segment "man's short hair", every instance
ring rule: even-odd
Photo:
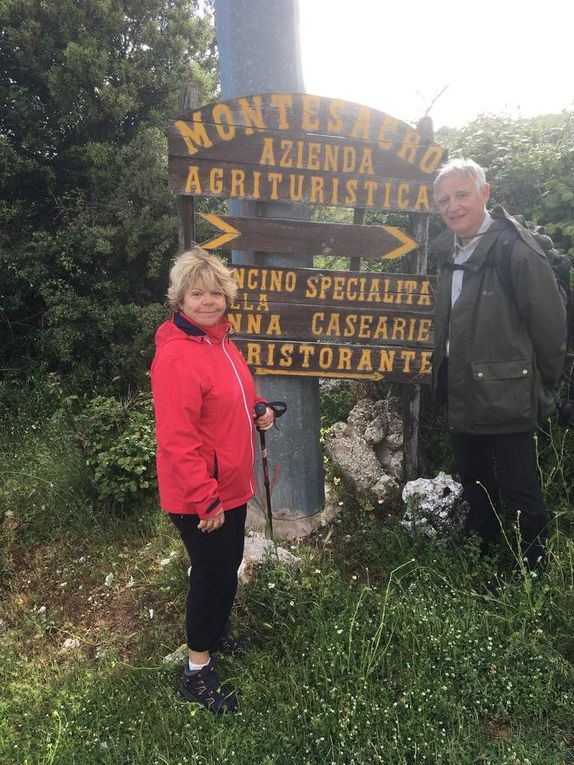
[[[209,290],[214,289],[220,290],[225,296],[227,309],[232,304],[235,298],[238,286],[232,273],[218,257],[197,246],[192,249],[183,253],[176,257],[170,271],[170,282],[167,294],[170,307],[173,312],[180,310],[185,295],[188,289],[196,287]]]
[[[465,177],[474,179],[478,191],[482,191],[487,183],[484,169],[473,160],[461,158],[456,158],[450,160],[441,167],[433,185],[435,193],[439,184],[446,178],[455,174],[459,174]]]

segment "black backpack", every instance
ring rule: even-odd
[[[559,293],[566,309],[567,319],[567,347],[571,350],[574,346],[574,294],[571,284],[572,261],[569,256],[558,252],[554,247],[553,239],[544,232],[543,227],[532,227],[523,225],[543,250],[551,265]],[[502,284],[507,295],[512,298],[513,292],[510,268],[510,254],[516,241],[520,235],[517,229],[509,227],[500,234],[492,250],[491,263],[497,270]],[[522,226],[522,222],[516,215],[515,220]]]
[[[545,253],[551,265],[560,296],[566,308],[567,322],[567,350],[574,348],[574,293],[571,283],[572,260],[566,255],[559,253],[554,247],[552,239],[547,235],[542,227],[533,227],[529,226],[519,219],[518,224],[526,228]],[[504,289],[509,298],[513,299],[513,291],[510,270],[510,254],[517,239],[520,235],[517,229],[509,227],[500,234],[491,252],[491,265],[496,269]],[[567,379],[567,386],[566,398],[557,403],[559,425],[565,427],[574,427],[574,401],[570,398],[572,370]]]

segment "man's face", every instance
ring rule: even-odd
[[[438,185],[435,192],[435,199],[442,218],[448,228],[464,240],[469,240],[474,237],[484,219],[490,189],[487,183],[480,192],[473,176],[467,176],[460,173],[453,173],[442,180]]]

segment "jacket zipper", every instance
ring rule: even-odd
[[[232,367],[238,382],[242,395],[245,410],[248,420],[250,435],[250,442],[252,461],[252,471],[255,463],[255,459],[253,427],[253,423],[247,402],[245,392],[239,374],[231,357],[225,347],[225,338],[222,344],[222,348]],[[249,476],[250,491],[254,491],[251,475]]]

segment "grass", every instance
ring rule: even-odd
[[[151,502],[121,517],[101,514],[85,491],[81,468],[63,438],[43,429],[40,436],[25,438],[31,472],[45,481],[3,485],[4,502],[11,501],[2,526],[4,582],[0,619],[0,660],[4,676],[0,713],[0,763],[8,765],[193,765],[237,764],[436,765],[560,765],[574,762],[574,543],[557,522],[554,528],[548,573],[540,580],[529,575],[494,590],[489,584],[506,558],[479,560],[475,544],[456,542],[445,548],[422,539],[412,540],[398,524],[344,503],[340,518],[330,531],[292,548],[304,560],[300,571],[292,574],[268,560],[254,583],[240,594],[234,619],[238,628],[257,637],[261,647],[242,662],[221,660],[221,675],[240,688],[240,714],[217,719],[177,697],[179,667],[162,660],[182,643],[187,562],[174,530]],[[57,496],[67,497],[75,517],[57,507]],[[23,462],[15,457],[2,464],[19,471]],[[18,454],[5,439],[3,454]],[[58,496],[48,492],[50,482],[58,486]],[[30,459],[31,449],[44,460]],[[65,649],[66,640],[78,641]]]

